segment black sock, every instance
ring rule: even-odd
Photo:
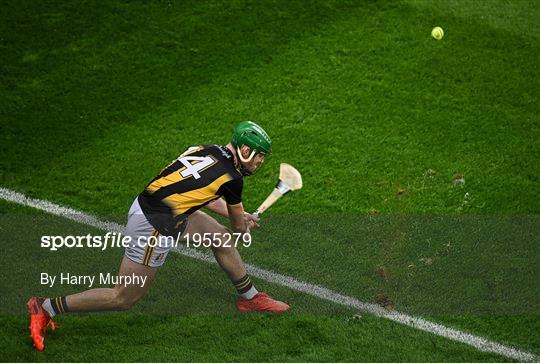
[[[255,288],[250,279],[248,275],[246,274],[245,276],[238,280],[233,282],[234,285],[237,290],[238,294],[242,297],[246,299],[250,299],[254,297],[258,292]]]
[[[51,298],[50,300],[51,306],[55,313],[56,314],[69,312],[69,310],[66,301],[66,297],[64,296],[60,296],[62,297]]]

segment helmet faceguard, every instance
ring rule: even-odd
[[[236,146],[236,148],[237,154],[240,160],[245,163],[249,163],[257,153],[255,149],[251,149],[251,152],[248,158],[244,158],[242,155],[240,148],[240,146]]]

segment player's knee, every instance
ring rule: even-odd
[[[137,297],[130,297],[124,294],[122,293],[124,292],[118,291],[116,295],[114,301],[114,305],[117,310],[128,310],[140,299]]]
[[[218,225],[212,229],[213,233],[211,234],[213,242],[212,247],[215,248],[219,248],[225,245],[229,245],[230,243],[231,238],[230,233],[225,226],[224,226],[220,224]]]
[[[125,298],[121,298],[117,300],[117,309],[123,311],[131,309],[131,308],[138,300],[131,299]]]
[[[224,226],[220,224],[213,228],[214,233],[212,235],[213,242],[212,246],[218,248],[225,246],[230,245],[232,236],[228,229]]]

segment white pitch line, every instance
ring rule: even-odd
[[[322,299],[342,305],[354,308],[364,312],[455,341],[472,346],[480,351],[493,353],[524,362],[538,362],[540,358],[533,354],[474,335],[423,319],[394,311],[388,311],[377,305],[360,301],[356,298],[340,294],[324,287],[301,281],[294,278],[263,269],[250,264],[246,264],[247,269],[252,276]],[[106,231],[117,232],[123,232],[124,227],[116,223],[99,220],[98,218],[80,211],[44,200],[30,198],[18,192],[0,187],[0,199],[31,207],[84,224]],[[215,260],[212,255],[203,253],[196,250],[183,247],[174,250],[182,255],[210,263],[216,264]]]

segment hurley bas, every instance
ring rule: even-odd
[[[55,284],[66,285],[84,285],[91,289],[95,284],[100,285],[122,285],[126,287],[132,285],[136,285],[141,287],[145,287],[147,276],[137,275],[134,273],[130,275],[120,275],[120,276],[109,273],[100,273],[98,276],[94,275],[76,275],[69,273],[61,273],[58,275],[51,275],[42,271],[40,281],[41,285],[46,285],[52,288]],[[98,279],[96,284],[96,278]]]

